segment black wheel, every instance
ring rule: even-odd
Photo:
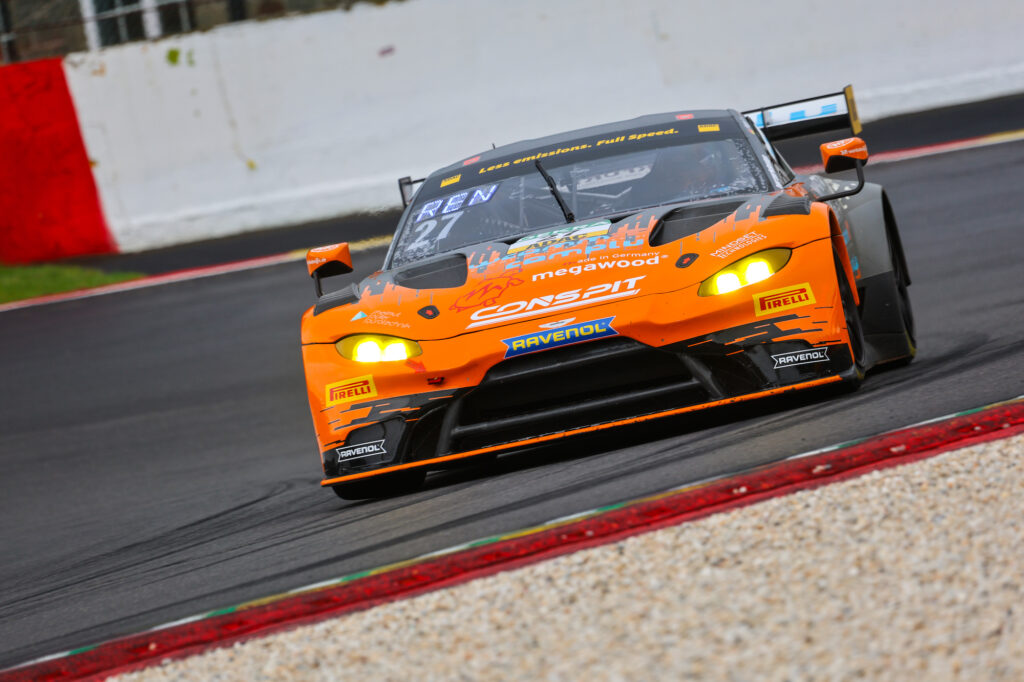
[[[889,239],[891,260],[893,266],[894,284],[896,290],[894,298],[896,302],[905,340],[905,344],[902,355],[891,362],[890,366],[902,366],[910,363],[917,353],[915,324],[908,289],[909,277],[905,271],[904,260],[897,251],[897,247],[890,235]]]
[[[343,483],[332,486],[334,493],[340,498],[347,500],[355,500],[396,496],[413,492],[421,487],[425,479],[426,473],[425,469],[411,469],[372,477],[347,483]]]
[[[838,254],[834,254],[834,259],[838,286],[847,330],[849,338],[849,344],[853,361],[853,367],[844,384],[849,389],[857,389],[864,375],[863,365],[865,344],[863,326],[850,285]]]

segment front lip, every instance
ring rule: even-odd
[[[793,391],[806,389],[840,381],[844,378],[838,374],[800,383],[705,403],[672,409],[657,413],[643,415],[531,438],[393,466],[349,475],[324,479],[319,483],[323,487],[409,469],[428,467],[490,453],[502,452],[540,444],[560,439],[653,420],[756,399]]]

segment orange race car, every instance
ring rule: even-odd
[[[893,213],[882,187],[864,183],[862,166],[869,156],[864,141],[853,136],[820,147],[826,172],[855,170],[858,180],[795,174],[771,144],[778,139],[831,130],[860,131],[850,87],[843,92],[742,113],[730,110],[684,111],[653,115],[498,147],[439,170],[421,181],[399,180],[405,208],[381,273],[324,294],[321,279],[352,272],[347,243],[311,249],[306,260],[319,298],[302,318],[302,348],[310,403],[327,487],[348,499],[390,494],[419,486],[427,470],[479,455],[497,453],[578,434],[834,382],[858,383],[867,369],[880,363],[911,360],[915,352],[908,274]]]

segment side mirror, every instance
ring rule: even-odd
[[[306,261],[309,274],[313,278],[317,296],[323,296],[321,281],[323,277],[329,277],[351,273],[353,270],[349,246],[347,242],[308,249],[306,256]]]
[[[868,150],[865,142],[860,137],[852,137],[841,140],[823,144],[820,147],[821,158],[826,173],[830,173],[854,169],[858,160],[865,164],[868,160]]]
[[[853,169],[857,172],[858,183],[854,188],[819,197],[818,201],[827,201],[853,195],[861,191],[864,185],[863,165],[868,161],[868,150],[865,142],[860,137],[852,137],[824,144],[819,147],[826,174]]]

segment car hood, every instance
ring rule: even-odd
[[[698,284],[735,260],[763,249],[780,246],[794,247],[829,234],[827,207],[790,192],[773,193],[661,207],[614,220],[588,220],[540,231],[514,241],[477,244],[424,261],[372,275],[342,291],[328,295],[306,313],[303,328],[303,343],[331,343],[343,336],[357,332],[389,334],[419,340],[443,339],[528,319],[537,319],[633,297],[673,291]]]

